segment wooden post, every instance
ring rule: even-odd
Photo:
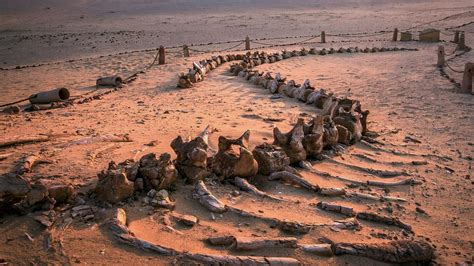
[[[245,50],[250,50],[250,41],[249,36],[246,36],[245,43]]]
[[[398,37],[398,28],[395,28],[393,34],[392,42],[393,41],[397,41]]]
[[[461,32],[460,35],[458,44],[457,49],[458,50],[464,50],[466,49],[465,40],[464,32]]]
[[[188,57],[190,56],[189,51],[189,49],[187,45],[184,45],[183,48],[183,53],[184,57]]]
[[[165,64],[165,48],[162,46],[160,46],[159,49],[159,65],[161,65]]]
[[[326,35],[325,37],[325,31],[322,31],[321,34],[321,43],[326,43],[326,38],[325,40]]]
[[[444,66],[445,62],[445,51],[444,46],[440,45],[438,48],[438,54],[437,67],[442,68]]]
[[[466,93],[470,93],[474,94],[473,85],[472,86],[474,71],[474,63],[466,63],[465,66],[462,83],[461,86],[461,91],[459,92]]]
[[[459,35],[460,31],[455,31],[454,40],[453,42],[457,44],[459,41]]]

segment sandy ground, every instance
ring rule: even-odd
[[[437,45],[414,42],[364,41],[374,39],[391,39],[390,34],[366,39],[328,37],[330,43],[305,45],[305,47],[408,47],[420,50],[365,54],[341,54],[299,57],[257,67],[263,71],[278,72],[301,83],[308,77],[314,86],[360,100],[364,109],[370,110],[369,129],[381,134],[379,141],[386,143],[383,147],[413,154],[401,156],[375,150],[363,144],[348,147],[335,161],[315,161],[315,169],[357,180],[373,180],[378,178],[349,166],[353,165],[386,170],[403,170],[423,181],[421,185],[390,188],[389,195],[407,198],[408,202],[398,205],[388,203],[348,199],[331,200],[361,210],[370,210],[397,216],[413,226],[416,238],[424,238],[436,246],[438,264],[472,263],[474,259],[472,159],[474,155],[474,97],[455,93],[453,85],[440,75],[435,66]],[[59,62],[38,67],[0,71],[0,104],[28,96],[35,92],[60,86],[70,88],[73,96],[92,91],[97,77],[117,73],[124,76],[141,69],[153,59],[154,51],[99,57],[113,53],[187,43],[198,43],[237,39],[248,34],[253,38],[276,36],[318,34],[321,30],[330,28],[337,33],[362,32],[408,28],[413,25],[453,16],[429,25],[440,29],[461,25],[474,20],[474,9],[467,0],[451,3],[430,1],[413,4],[405,2],[346,2],[340,5],[326,5],[322,2],[289,4],[281,2],[269,9],[266,2],[249,9],[244,1],[234,5],[235,11],[218,5],[214,11],[205,10],[206,4],[194,10],[189,2],[179,3],[186,7],[179,11],[171,3],[150,4],[144,1],[132,8],[123,4],[113,5],[106,1],[99,4],[89,1],[59,6],[54,0],[21,8],[7,0],[0,4],[0,65],[5,68],[40,63]],[[169,56],[167,65],[154,66],[134,82],[109,95],[82,105],[48,111],[0,116],[1,140],[27,136],[50,135],[55,139],[46,143],[21,146],[1,150],[0,154],[11,154],[6,160],[0,161],[0,172],[8,172],[16,160],[26,153],[37,152],[54,163],[37,166],[28,177],[50,183],[71,182],[81,191],[92,187],[99,171],[106,168],[108,162],[140,157],[149,152],[174,154],[169,144],[177,135],[194,136],[208,125],[218,130],[210,138],[211,147],[217,150],[217,136],[238,137],[248,128],[251,132],[251,146],[273,141],[273,127],[289,130],[299,117],[308,118],[315,109],[290,98],[271,99],[269,92],[228,74],[229,63],[224,64],[191,89],[176,89],[177,74],[193,63],[214,54],[195,54],[188,59],[178,55]],[[106,207],[97,209],[96,219],[87,223],[76,221],[62,235],[62,251],[46,251],[44,247],[44,229],[30,216],[3,215],[0,219],[0,259],[15,264],[167,264],[174,258],[156,256],[118,244],[100,225],[113,209]],[[129,227],[138,237],[179,250],[215,254],[275,255],[295,257],[307,265],[380,264],[375,261],[348,256],[324,258],[284,249],[238,253],[209,246],[201,240],[217,232],[226,232],[241,236],[280,236],[280,232],[264,222],[227,213],[213,220],[209,212],[191,198],[191,186],[180,184],[172,195],[176,199],[177,211],[198,216],[201,223],[191,229],[177,227],[184,235],[166,231],[161,221],[162,212],[135,201],[123,205],[130,217]],[[227,204],[252,210],[266,216],[312,223],[326,223],[343,217],[315,209],[315,203],[326,199],[296,187],[256,179],[256,183],[262,190],[292,200],[286,203],[276,203],[244,193],[238,197],[231,196],[233,186],[211,187],[212,191]],[[323,236],[335,241],[378,242],[390,239],[411,239],[397,228],[362,222],[363,230],[335,232],[326,227],[298,237],[301,243],[313,243]],[[305,178],[324,187],[346,187],[347,183],[305,172]],[[450,64],[458,69],[474,59],[471,52],[451,60]],[[125,143],[108,142],[104,138],[127,133],[133,141]],[[474,46],[474,24],[459,28],[466,31],[467,45]],[[446,51],[451,52],[456,45],[445,41]],[[459,82],[462,74],[447,72]],[[425,160],[427,165],[412,165],[416,160]],[[281,118],[282,122],[271,122],[264,118]],[[415,211],[417,206],[425,210],[426,215]],[[420,144],[407,140],[407,136],[417,139]],[[361,154],[376,161],[362,160]],[[451,40],[452,36],[441,36],[445,40]],[[31,242],[24,233],[35,238]],[[145,145],[154,141],[156,146]],[[156,14],[150,11],[159,7]]]

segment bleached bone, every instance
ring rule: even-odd
[[[319,192],[320,195],[327,196],[332,196],[330,197],[338,196],[342,196],[346,195],[347,192],[346,191],[344,188],[321,188],[321,190]]]
[[[364,181],[354,180],[339,176],[332,175],[326,172],[319,171],[319,170],[314,169],[310,171],[321,176],[337,179],[346,182],[348,182],[359,185],[371,186],[384,187],[396,186],[405,185],[410,185],[419,184],[419,181],[418,181],[413,178],[402,179],[402,180],[392,182],[372,181],[373,180]]]
[[[302,142],[305,150],[308,156],[315,157],[321,154],[324,145],[323,140],[324,133],[323,116],[318,116],[312,120],[311,124],[307,125],[304,125],[304,137]]]
[[[317,205],[320,209],[327,211],[339,213],[347,216],[352,217],[356,214],[353,208],[340,205],[336,204],[332,204],[327,202],[321,201],[322,202],[318,202]]]
[[[134,184],[127,179],[126,174],[119,170],[108,169],[103,171],[98,174],[98,180],[97,184],[95,188],[95,192],[99,200],[106,201],[110,203],[117,203],[131,197],[134,191]]]
[[[9,208],[13,205],[23,200],[27,195],[31,188],[30,182],[19,175],[10,173],[6,174],[0,175],[0,210]]]
[[[33,167],[37,164],[42,162],[40,158],[41,157],[39,157],[35,155],[29,155],[21,158],[16,164],[14,168],[11,172],[15,174],[21,175],[25,173],[30,172]]]
[[[297,248],[297,239],[293,237],[268,238],[251,238],[243,237],[241,238],[237,238],[235,248],[238,250],[246,250],[244,251],[256,250],[266,248],[284,247],[285,248]]]
[[[324,124],[323,135],[323,143],[324,147],[332,146],[336,145],[339,139],[338,132],[337,128],[334,123],[330,117],[326,117],[326,120]]]
[[[277,198],[270,195],[260,190],[253,185],[251,184],[245,179],[239,177],[235,177],[234,181],[235,185],[244,191],[254,194],[261,197],[268,198],[273,200],[282,201],[282,199]]]
[[[399,263],[420,262],[429,262],[434,259],[434,249],[428,242],[417,240],[397,240],[384,243],[373,243],[369,244],[365,243],[338,243],[331,245],[335,255],[350,255],[367,257],[378,261],[401,264]]]
[[[352,140],[357,142],[361,140],[363,128],[360,120],[361,118],[361,114],[353,110],[351,110],[347,112],[340,108],[337,116],[333,118],[335,124],[338,125],[344,126],[351,133],[352,139]]]
[[[396,217],[391,217],[383,215],[370,212],[358,212],[356,216],[358,219],[378,223],[400,227],[400,228],[405,229],[409,231],[413,231],[411,225],[407,224]]]
[[[303,245],[300,245],[301,249],[306,252],[314,254],[321,256],[330,257],[334,255],[331,246],[331,244],[307,244]]]
[[[251,152],[248,149],[250,133],[248,129],[242,136],[237,139],[229,139],[222,136],[219,137],[219,146],[217,154],[211,158],[209,163],[213,172],[217,174],[222,179],[231,178],[237,176],[244,178],[254,176],[258,170],[258,165]],[[233,149],[233,146],[238,146],[239,150],[238,152]]]
[[[191,262],[196,262],[205,265],[230,265],[234,266],[255,265],[265,265],[296,266],[302,264],[297,260],[292,258],[284,257],[266,257],[244,256],[221,255],[201,254],[184,253],[177,258],[178,262],[181,262],[186,265],[189,264],[194,264]]]
[[[353,193],[349,193],[346,195],[355,198],[371,200],[380,201],[389,201],[402,202],[406,202],[407,200],[403,198],[395,197],[380,195],[375,195],[357,192],[351,192]]]
[[[208,139],[209,131],[209,127],[205,127],[207,128],[194,139],[188,142],[184,142],[180,135],[171,142],[171,146],[177,155],[176,163],[176,167],[180,174],[186,178],[188,182],[193,184],[199,180],[201,180],[210,174],[207,168]]]
[[[212,245],[217,246],[227,246],[231,245],[235,243],[236,239],[234,236],[230,235],[220,235],[216,236],[212,236],[207,239],[207,242]]]
[[[290,163],[295,163],[306,159],[307,154],[305,150],[303,145],[304,131],[304,119],[299,118],[296,124],[290,132],[283,134],[276,126],[273,131],[274,135],[274,144],[282,147],[290,159]]]
[[[223,213],[227,211],[227,207],[212,194],[207,188],[202,180],[199,180],[195,186],[193,193],[193,198],[198,199],[201,204],[211,211],[217,213]]]
[[[320,188],[318,185],[314,185],[299,176],[294,174],[287,171],[281,171],[279,172],[275,172],[270,175],[268,179],[271,180],[280,180],[282,179],[288,182],[289,182],[293,183],[310,190],[312,191],[319,192]]]

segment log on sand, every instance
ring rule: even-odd
[[[287,171],[278,171],[280,172],[275,172],[270,175],[268,179],[271,180],[278,180],[282,179],[288,182],[294,183],[300,186],[313,191],[318,192],[320,191],[320,187],[318,185],[314,185],[310,183],[306,180],[294,174]]]

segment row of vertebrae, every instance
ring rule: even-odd
[[[306,80],[303,85],[299,85],[293,80],[287,81],[278,73],[273,77],[271,73],[261,73],[256,70],[252,70],[252,67],[258,65],[262,62],[272,62],[276,57],[276,61],[280,59],[279,54],[254,53],[252,56],[248,56],[241,62],[230,67],[230,72],[237,76],[243,77],[255,85],[260,86],[274,94],[276,93],[297,99],[302,102],[316,107],[317,111],[315,117],[306,125],[303,119],[299,119],[293,129],[284,135],[278,128],[274,128],[274,144],[282,147],[290,158],[291,163],[295,163],[304,160],[308,157],[316,157],[321,154],[323,148],[337,144],[339,142],[347,145],[361,140],[362,136],[367,132],[367,121],[368,111],[362,111],[360,102],[355,100],[344,98],[337,98],[332,93],[328,93],[323,89],[318,90],[311,86],[310,81]],[[298,55],[297,51],[283,53],[292,56]],[[299,54],[304,54],[303,49]]]

